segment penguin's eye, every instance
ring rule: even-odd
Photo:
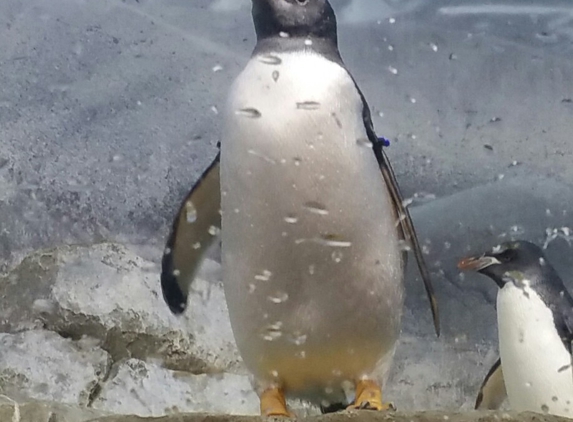
[[[501,253],[496,256],[497,259],[503,263],[507,263],[513,261],[516,257],[516,251],[512,249],[507,249]]]

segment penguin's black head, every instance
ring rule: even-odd
[[[465,258],[458,263],[458,267],[462,270],[476,271],[488,276],[494,280],[499,287],[503,287],[506,283],[512,282],[519,286],[526,278],[531,285],[542,279],[542,275],[547,271],[552,271],[541,249],[536,245],[530,242],[524,241],[514,241],[512,242],[507,242],[495,247],[490,251],[480,256]]]
[[[328,0],[252,0],[252,9],[253,19],[258,40],[274,37],[291,38],[316,38],[329,40],[337,43],[337,28],[335,14]]]

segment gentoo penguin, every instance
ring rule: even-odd
[[[571,364],[571,342],[573,338],[573,300],[556,271],[550,264],[540,248],[532,243],[524,241],[503,243],[482,256],[463,259],[458,265],[460,269],[477,271],[492,278],[500,288],[497,297],[497,310],[500,359],[489,372],[478,396],[476,408],[498,408],[506,393],[512,410],[527,411],[573,417],[573,374]]]
[[[337,31],[334,11],[327,0],[252,0],[252,14],[258,40],[249,62],[231,87],[226,108],[220,153],[186,198],[175,221],[164,256],[161,280],[164,296],[172,311],[180,314],[185,308],[187,293],[200,259],[221,228],[223,284],[234,336],[245,365],[254,376],[254,385],[260,397],[262,416],[289,416],[284,397],[300,398],[325,407],[352,402],[352,407],[382,410],[390,408],[382,400],[381,385],[388,370],[399,333],[403,302],[404,240],[408,241],[416,256],[430,302],[436,330],[439,334],[437,306],[428,272],[410,219],[389,162],[374,131],[367,103],[341,59],[337,45]]]

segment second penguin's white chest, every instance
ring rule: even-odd
[[[498,292],[497,303],[500,354],[508,398],[512,409],[519,411],[530,411],[573,417],[573,376],[571,366],[571,356],[564,346],[556,330],[552,312],[534,290],[526,286],[516,287],[513,283],[509,283]]]

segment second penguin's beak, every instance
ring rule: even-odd
[[[492,265],[501,264],[501,263],[496,257],[485,255],[478,257],[470,257],[462,259],[458,263],[458,269],[465,271],[479,271]]]

